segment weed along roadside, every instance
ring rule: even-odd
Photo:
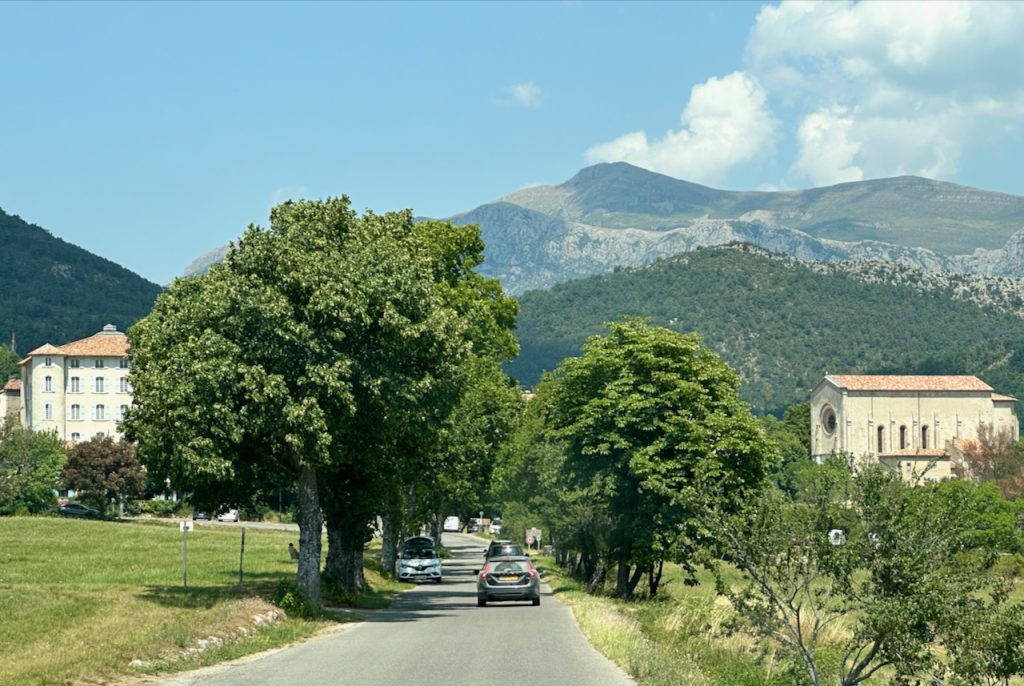
[[[358,613],[328,611],[322,619],[303,618],[299,608],[284,601],[294,580],[295,568],[287,549],[295,533],[266,529],[247,530],[243,562],[243,585],[239,591],[240,529],[232,527],[197,527],[188,534],[188,590],[183,589],[183,536],[178,527],[131,522],[73,521],[50,518],[0,517],[0,644],[0,683],[22,686],[90,682],[134,674],[181,671],[228,660],[304,639],[337,624],[360,620]],[[378,569],[369,564],[365,572],[372,591],[352,603],[363,608],[385,607],[400,585],[383,579]]]

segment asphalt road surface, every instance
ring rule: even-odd
[[[548,684],[618,686],[634,683],[626,674],[591,647],[578,629],[569,608],[554,600],[545,584],[540,607],[524,602],[489,603],[486,608],[477,608],[474,571],[481,566],[484,541],[464,534],[445,534],[444,542],[453,555],[443,563],[444,584],[425,584],[403,594],[388,609],[367,614],[367,621],[339,632],[280,651],[161,680],[163,686],[318,686],[322,685],[431,686],[489,683],[542,685]]]

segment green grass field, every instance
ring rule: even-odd
[[[794,672],[779,656],[774,642],[756,638],[745,632],[729,630],[734,616],[729,602],[717,596],[713,578],[709,572],[701,571],[698,576],[700,583],[695,586],[683,585],[681,571],[674,565],[666,565],[665,582],[655,601],[624,601],[601,595],[588,595],[581,583],[565,576],[550,558],[537,558],[535,563],[546,568],[546,579],[558,599],[570,606],[581,629],[594,647],[646,686],[792,686],[804,683],[802,671]],[[847,631],[846,627],[838,626],[833,630],[834,636],[826,635],[819,666],[823,669],[823,683],[834,683],[840,653],[828,647],[829,640]],[[864,686],[881,686],[890,682],[889,673],[882,672],[866,682]],[[1024,585],[1018,584],[1012,598],[1024,601]],[[739,579],[738,571],[725,568],[726,580]],[[1012,679],[1012,686],[1021,686],[1023,679]]]
[[[328,612],[328,619],[311,621],[287,617],[256,630],[253,617],[275,609],[268,601],[280,581],[294,580],[295,565],[289,558],[287,543],[298,539],[295,532],[247,528],[244,563],[244,586],[238,591],[240,528],[198,524],[188,538],[188,591],[182,588],[182,533],[165,523],[105,522],[13,517],[0,520],[0,685],[23,686],[93,682],[131,673],[182,670],[229,659],[305,638],[337,622],[358,620],[358,615]],[[368,564],[367,577],[375,592],[359,605],[381,607],[400,585],[385,580]],[[222,646],[201,652],[187,652],[212,635],[225,641]],[[146,663],[132,668],[133,659]]]

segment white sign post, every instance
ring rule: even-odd
[[[188,537],[188,532],[192,531],[194,526],[193,522],[189,520],[183,520],[179,522],[179,529],[183,535],[183,585],[185,590],[187,590],[188,551],[187,543]]]
[[[541,538],[541,530],[537,528],[531,528],[526,530],[526,541],[528,548],[535,543],[537,544],[539,550]]]

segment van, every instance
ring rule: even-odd
[[[461,527],[461,523],[459,517],[453,515],[446,518],[443,525],[443,531],[448,532],[458,532]]]

